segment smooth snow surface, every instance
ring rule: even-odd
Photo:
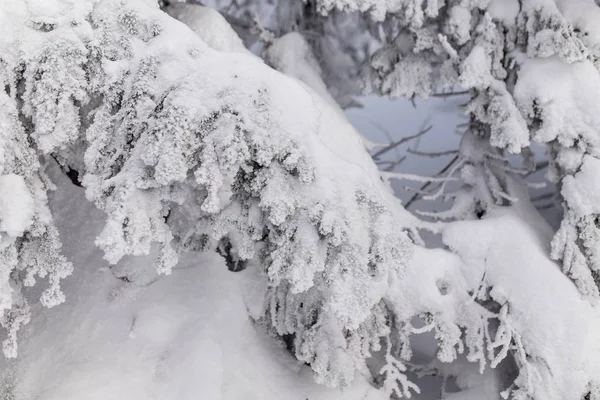
[[[298,363],[282,346],[250,322],[242,294],[255,280],[246,272],[237,274],[228,271],[221,257],[214,254],[188,253],[169,277],[156,277],[150,257],[128,258],[110,269],[93,243],[103,224],[105,216],[84,198],[83,190],[74,187],[59,173],[55,173],[60,189],[51,200],[65,246],[65,252],[74,263],[75,273],[64,283],[68,303],[51,309],[35,306],[31,323],[21,331],[19,359],[9,364],[4,358],[0,359],[0,398],[59,400],[198,400],[271,400],[294,399],[327,400],[382,400],[386,398],[359,376],[345,393],[316,384],[309,368]]]
[[[213,49],[228,52],[237,52],[251,55],[252,53],[246,49],[242,41],[231,26],[219,12],[211,8],[193,4],[176,3],[165,7],[164,11],[172,17],[184,23],[189,26],[191,30],[201,37],[203,41]]]
[[[512,26],[516,23],[517,17],[519,10],[519,0],[491,0],[488,6],[487,12],[489,13],[492,18],[499,20],[506,26]]]
[[[297,32],[291,32],[274,40],[272,44],[266,49],[264,57],[272,67],[285,74],[299,80],[316,92],[331,106],[332,110],[343,113],[342,109],[331,95],[322,79],[320,66],[313,53],[309,45],[301,34]]]

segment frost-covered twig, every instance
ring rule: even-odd
[[[397,166],[401,165],[407,158],[407,156],[403,156],[396,160],[394,161],[380,162],[375,163],[380,166],[385,165],[385,167],[383,171],[389,172],[394,170]]]
[[[459,57],[457,52],[452,46],[449,42],[447,36],[443,34],[439,33],[441,34],[438,34],[438,39],[442,45],[443,48],[448,54],[453,61],[458,61]]]
[[[439,176],[445,173],[446,172],[458,161],[459,157],[457,154],[452,160],[438,172],[435,176]],[[408,210],[412,204],[421,197],[420,196],[420,195],[421,194],[417,193],[411,197],[405,204],[404,207]],[[421,186],[420,190],[424,190],[431,185],[431,182],[428,182]]]
[[[385,363],[379,372],[380,374],[384,375],[383,388],[388,396],[396,395],[400,398],[410,398],[412,395],[411,391],[418,393],[420,393],[420,388],[406,377],[405,372],[407,371],[407,367],[395,357],[391,353],[391,342],[389,337],[386,337],[386,346]]]
[[[424,176],[413,174],[404,173],[396,172],[390,172],[384,171],[380,173],[385,181],[389,181],[391,179],[406,180],[418,182],[431,182],[429,183],[438,182],[456,181],[459,179],[454,177],[448,176],[444,177]]]

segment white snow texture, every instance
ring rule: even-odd
[[[0,322],[6,333],[0,365],[0,399],[142,399],[250,399],[371,400],[416,396],[421,391],[408,370],[414,337],[427,331],[437,339],[435,369],[454,377],[458,392],[443,395],[452,400],[511,398],[518,400],[581,400],[600,383],[600,315],[597,289],[586,260],[600,261],[600,235],[595,227],[600,201],[597,95],[600,91],[599,73],[587,52],[596,52],[600,29],[567,1],[524,0],[522,9],[482,0],[452,2],[445,34],[431,35],[423,28],[442,8],[436,0],[320,0],[321,10],[341,9],[368,12],[377,20],[398,12],[419,38],[400,38],[374,56],[372,87],[388,95],[432,95],[435,80],[458,83],[475,93],[466,111],[487,126],[488,142],[472,132],[463,134],[457,163],[439,182],[460,179],[463,184],[449,213],[460,220],[441,223],[425,222],[407,212],[382,178],[433,180],[409,174],[380,174],[363,141],[328,91],[313,53],[300,33],[289,33],[267,44],[263,61],[245,49],[239,37],[219,13],[204,7],[176,4],[167,7],[167,16],[152,0],[5,0],[0,6],[0,288]],[[556,236],[531,203],[524,184],[498,147],[516,154],[529,146],[530,138],[555,147],[567,214]],[[495,49],[502,41],[494,23],[516,30],[515,13],[528,21],[518,28],[534,30],[532,20],[559,8],[570,22],[591,32],[586,42],[565,34],[555,22],[528,47],[512,61],[520,66],[519,78],[509,85]],[[419,229],[440,234],[444,249],[429,249],[419,243]],[[61,173],[77,165],[84,189],[76,187]],[[404,51],[408,42],[422,47],[427,57]],[[42,293],[35,277],[49,283]],[[592,10],[592,1],[573,1]],[[473,15],[480,17],[476,30],[471,27]],[[413,324],[417,317],[426,324],[418,329]]]

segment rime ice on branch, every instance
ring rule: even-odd
[[[515,384],[503,389],[517,399],[579,400],[600,373],[597,365],[580,355],[599,353],[585,332],[587,321],[595,330],[597,315],[547,257],[542,245],[544,234],[528,205],[517,171],[509,166],[502,149],[515,153],[527,148],[531,133],[557,151],[556,178],[562,179],[565,205],[577,214],[567,224],[572,235],[555,245],[555,257],[570,261],[561,250],[574,248],[584,266],[595,238],[593,225],[581,242],[579,219],[593,218],[596,210],[580,200],[595,181],[587,171],[594,168],[596,154],[587,130],[575,137],[561,125],[566,117],[548,103],[535,79],[527,79],[527,68],[543,57],[568,69],[582,66],[597,75],[586,46],[552,1],[525,1],[514,15],[498,14],[497,3],[483,0],[442,2],[413,0],[389,2],[339,2],[338,7],[372,12],[376,18],[399,18],[401,30],[384,32],[391,40],[373,59],[369,83],[373,90],[390,95],[431,95],[438,87],[460,85],[473,93],[468,109],[472,124],[461,142],[460,157],[446,178],[459,178],[464,184],[448,218],[469,220],[428,227],[443,233],[444,242],[452,251],[415,248],[407,235],[426,225],[406,213],[393,197],[350,124],[315,91],[273,70],[253,56],[213,50],[190,30],[144,0],[58,1],[45,8],[10,0],[0,24],[0,52],[2,151],[0,175],[14,186],[23,211],[1,221],[3,262],[0,272],[0,304],[5,308],[2,324],[8,331],[5,354],[15,356],[17,329],[28,320],[28,307],[19,289],[35,284],[34,276],[48,277],[50,285],[41,299],[47,306],[63,301],[58,284],[72,268],[60,255],[60,243],[47,206],[46,191],[53,187],[44,174],[44,164],[54,157],[63,167],[78,170],[87,195],[108,217],[97,243],[111,264],[128,255],[146,254],[158,244],[157,271],[169,274],[182,251],[217,250],[224,254],[231,268],[258,268],[269,287],[255,317],[280,336],[290,338],[296,358],[310,364],[319,383],[345,387],[373,352],[385,350],[384,390],[406,396],[417,388],[404,374],[411,356],[410,336],[428,329],[434,332],[439,344],[438,359],[449,364],[463,354],[482,369],[498,367],[504,361],[517,363]],[[564,265],[580,287],[598,291],[588,275]],[[552,297],[542,283],[522,292],[525,276],[531,281],[547,275]],[[495,246],[505,243],[535,250],[531,254]],[[417,329],[410,323],[416,315],[427,321],[426,329]],[[10,209],[16,200],[1,193],[0,204]],[[512,241],[497,243],[496,227]],[[553,313],[543,313],[541,305],[551,305]],[[522,213],[533,215],[530,222],[518,218]],[[568,329],[552,329],[568,320]],[[329,10],[336,2],[326,1],[322,7]],[[529,268],[520,275],[514,266]],[[587,352],[571,346],[579,342]]]
[[[257,262],[270,286],[262,318],[281,335],[295,335],[297,357],[311,364],[319,381],[334,386],[347,385],[381,337],[387,335],[385,306],[382,301],[390,275],[403,274],[413,247],[402,227],[411,220],[382,182],[359,137],[340,113],[332,112],[325,101],[293,79],[272,70],[254,56],[214,51],[183,25],[141,1],[88,1],[71,8],[66,1],[42,10],[43,16],[14,2],[7,28],[22,35],[19,42],[2,43],[2,63],[6,90],[1,94],[12,107],[2,107],[12,136],[3,135],[23,146],[15,154],[31,158],[4,170],[24,180],[36,207],[31,226],[10,226],[11,239],[25,245],[11,244],[6,253],[16,260],[26,260],[32,250],[55,257],[52,261],[38,258],[24,279],[17,264],[5,264],[13,286],[33,284],[33,272],[50,277],[51,289],[42,299],[48,304],[61,300],[57,285],[69,268],[53,261],[60,258],[50,251],[60,249],[46,205],[47,182],[37,161],[55,158],[66,168],[78,169],[87,197],[107,214],[106,225],[96,241],[110,263],[117,263],[123,256],[148,254],[153,243],[158,243],[157,271],[169,274],[181,251],[221,249],[233,263]],[[23,320],[12,316],[21,306],[15,293],[3,320],[12,337]],[[44,241],[30,250],[27,246],[30,231],[38,235],[41,212],[49,233],[39,232]]]

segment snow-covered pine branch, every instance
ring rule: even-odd
[[[554,2],[529,1],[519,16],[497,16],[488,1],[452,2],[443,9],[437,1],[403,0],[392,2],[323,1],[324,10],[336,6],[372,12],[378,18],[394,12],[404,25],[399,35],[385,32],[397,39],[374,57],[372,83],[377,91],[399,95],[432,95],[439,86],[461,84],[474,95],[469,110],[472,125],[462,141],[457,162],[445,173],[464,182],[449,218],[464,219],[447,225],[432,225],[449,250],[430,250],[412,245],[405,231],[426,225],[407,214],[393,197],[351,126],[318,92],[275,71],[248,54],[213,50],[189,29],[162,13],[151,0],[58,1],[44,7],[10,0],[0,23],[0,64],[3,69],[2,116],[5,159],[16,159],[1,175],[17,191],[0,194],[7,211],[17,200],[26,212],[2,217],[11,260],[31,260],[23,267],[6,262],[2,273],[3,325],[8,328],[7,355],[14,355],[15,334],[29,316],[18,286],[33,284],[30,274],[49,275],[51,299],[61,299],[56,283],[69,273],[69,264],[59,255],[60,244],[47,207],[46,191],[52,186],[44,174],[44,162],[51,156],[80,173],[88,198],[107,214],[106,224],[97,242],[112,264],[127,255],[147,254],[154,243],[160,245],[156,269],[168,274],[182,251],[222,249],[229,261],[259,269],[268,286],[253,315],[281,336],[292,337],[295,356],[311,366],[318,381],[333,386],[346,386],[368,356],[386,344],[385,389],[405,396],[417,389],[404,374],[404,362],[411,358],[410,336],[415,334],[412,317],[424,315],[438,342],[438,359],[445,363],[455,362],[462,353],[480,369],[515,362],[517,369],[507,392],[517,399],[578,400],[599,383],[598,343],[586,333],[598,331],[598,314],[547,256],[548,231],[528,202],[520,181],[496,145],[515,152],[527,146],[532,122],[520,113],[523,104],[515,100],[514,67],[524,64],[519,56],[507,59],[504,49],[528,49],[530,58],[561,48],[558,56],[569,62],[578,60],[579,43],[558,24],[560,14],[543,6]],[[271,63],[285,71],[280,58]],[[39,248],[19,245],[29,240]]]
[[[559,183],[565,211],[561,227],[552,240],[552,258],[562,261],[564,273],[570,277],[592,305],[598,303],[598,251],[600,240],[598,224],[597,195],[600,191],[600,183],[595,177],[598,173],[597,119],[599,114],[594,97],[600,92],[598,64],[600,8],[592,1],[530,0],[516,1],[480,0],[473,1],[399,0],[390,2],[374,0],[319,0],[322,9],[360,10],[382,23],[386,44],[373,55],[366,88],[376,93],[396,97],[431,96],[441,89],[453,90],[457,87],[470,92],[472,98],[466,108],[470,123],[461,143],[458,161],[452,174],[461,177],[464,187],[450,196],[455,200],[450,210],[428,216],[459,220],[484,217],[497,212],[499,206],[510,205],[522,215],[535,215],[519,177],[520,172],[509,166],[504,158],[503,152],[518,153],[529,148],[530,139],[548,146],[551,165],[548,178]],[[527,372],[529,367],[518,361],[523,378],[518,378],[514,398],[551,398],[532,389],[537,378]],[[515,358],[532,350],[525,344],[523,348],[515,347]],[[493,290],[494,286],[486,273],[484,282]]]
[[[54,298],[61,299],[54,283],[70,272],[51,251],[61,248],[57,237],[37,231],[43,228],[52,233],[51,217],[46,210],[42,160],[52,155],[81,174],[87,197],[108,215],[105,227],[96,242],[110,263],[117,263],[123,256],[148,254],[153,243],[158,243],[157,271],[168,274],[177,262],[180,251],[214,249],[226,241],[230,259],[256,261],[271,285],[262,317],[281,335],[295,335],[296,357],[311,364],[318,381],[334,386],[349,384],[359,366],[388,331],[386,307],[381,303],[390,275],[402,275],[413,248],[402,226],[412,221],[383,183],[361,140],[341,114],[334,112],[322,98],[296,81],[269,68],[256,57],[213,50],[185,26],[142,1],[89,1],[71,7],[67,1],[40,11],[14,0],[3,23],[6,32],[19,32],[19,41],[3,41],[1,57],[5,90],[2,94],[12,114],[2,118],[19,147],[15,153],[30,155],[21,168],[9,164],[5,178],[24,182],[20,201],[31,205],[19,226],[4,228],[14,237],[7,253],[19,260],[30,260],[29,251],[41,255],[48,253],[53,259],[36,258],[34,273],[50,273]],[[8,263],[3,279],[7,329],[24,321],[11,317],[19,309],[18,292],[11,294],[10,285],[32,284],[30,276],[22,278],[18,271],[26,268]],[[29,249],[27,239],[35,233],[47,241]],[[47,227],[35,225],[43,212]]]
[[[400,25],[383,24],[388,42],[373,57],[367,87],[376,92],[393,96],[431,96],[440,88],[460,87],[473,93],[467,111],[471,119],[469,130],[475,135],[482,137],[496,147],[517,153],[528,146],[530,139],[549,146],[553,167],[550,171],[550,178],[560,183],[566,210],[562,225],[553,242],[553,257],[562,260],[565,272],[576,282],[581,291],[592,299],[599,297],[597,277],[600,266],[597,253],[599,232],[594,221],[599,212],[589,208],[582,210],[580,199],[600,191],[600,186],[588,180],[584,196],[577,181],[585,179],[581,169],[591,170],[598,156],[595,121],[599,113],[592,98],[600,87],[600,73],[598,69],[600,34],[595,20],[600,17],[600,8],[591,0],[576,1],[524,0],[521,5],[516,1],[451,1],[443,3],[435,1],[401,0],[392,3],[375,1],[344,1],[320,1],[321,7],[327,11],[334,8],[367,11],[377,20],[394,19]],[[490,179],[480,181],[507,201],[511,202],[512,196],[502,190],[507,184],[500,175],[486,173]]]
[[[409,0],[396,2],[392,5],[376,2],[322,2],[326,10],[332,7],[368,9],[381,18],[386,14],[400,21],[405,28],[388,31],[388,43],[373,58],[370,85],[377,92],[394,96],[430,96],[438,88],[459,86],[472,92],[472,98],[467,108],[471,121],[470,130],[489,141],[492,145],[515,153],[528,146],[530,137],[537,142],[548,145],[553,168],[549,172],[550,179],[559,182],[563,194],[565,213],[562,225],[553,241],[553,257],[562,260],[565,272],[576,282],[582,293],[593,299],[598,299],[598,253],[600,232],[595,221],[599,211],[582,205],[582,198],[593,199],[600,186],[588,179],[585,184],[579,182],[585,179],[582,169],[591,171],[599,153],[595,129],[598,112],[593,98],[600,88],[600,74],[598,67],[600,32],[595,22],[600,16],[600,8],[591,0],[576,1],[532,0],[523,1],[521,6],[515,1],[451,1],[443,6],[434,1],[427,2]],[[492,187],[497,186],[493,179],[486,183]],[[444,49],[452,47],[454,55]],[[586,186],[584,195],[581,186]]]

